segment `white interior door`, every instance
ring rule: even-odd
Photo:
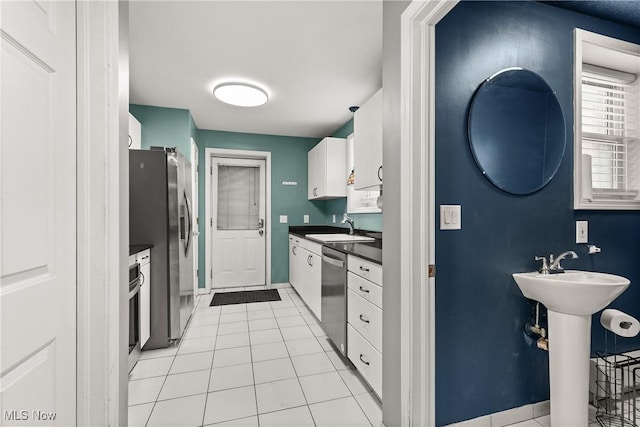
[[[0,242],[1,246],[0,277],[0,413],[2,425],[75,425],[76,419],[76,44],[75,2],[12,2],[0,1],[0,112],[1,145],[0,152]]]
[[[198,147],[194,139],[191,138],[192,189],[192,224],[194,224],[192,232],[193,238],[193,250],[194,286],[194,296],[198,296],[199,276],[199,228],[198,200],[199,190],[198,186],[199,166],[199,158]]]
[[[212,181],[213,245],[213,288],[261,285],[265,285],[265,252],[266,246],[265,229],[265,161],[256,159],[236,159],[215,157],[212,163]]]

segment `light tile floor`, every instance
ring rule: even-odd
[[[332,348],[315,318],[292,288],[279,288],[282,301],[209,307],[212,295],[200,296],[181,342],[170,348],[143,352],[129,379],[129,426],[203,426],[214,425],[237,426],[381,426],[381,406],[370,387],[361,380],[351,364]]]

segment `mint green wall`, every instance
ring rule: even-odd
[[[326,201],[316,201],[312,202],[307,199],[307,152],[320,141],[314,138],[292,137],[239,133],[209,130],[198,130],[197,140],[199,148],[201,165],[205,165],[205,148],[221,148],[241,150],[267,151],[271,153],[271,258],[271,283],[282,283],[288,281],[288,226],[293,225],[303,225],[303,216],[307,213],[310,217],[309,225],[328,225],[329,214]],[[200,218],[205,218],[205,180],[209,176],[206,172],[199,175],[199,196],[201,201],[199,209]],[[205,266],[205,221],[200,222],[199,265]],[[288,224],[279,224],[279,215],[288,215]],[[282,181],[297,181],[297,186],[283,186]],[[201,275],[199,285],[204,288],[204,275]]]
[[[382,231],[382,213],[372,213],[368,214],[349,214],[354,220],[355,228],[373,231]],[[332,215],[336,214],[336,220],[339,224],[343,214],[347,211],[347,202],[345,198],[331,200],[326,202],[326,210],[329,215],[329,221],[332,221]],[[331,136],[345,138],[353,132],[353,118]]]
[[[176,147],[185,157],[190,158],[190,147],[191,125],[192,121],[189,110],[130,104],[129,110],[134,117],[141,123],[142,129],[142,149],[147,149],[151,146]]]

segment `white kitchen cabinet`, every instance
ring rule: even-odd
[[[321,249],[322,245],[294,235],[289,235],[289,281],[301,298],[320,321],[321,315]]]
[[[301,266],[300,275],[300,287],[302,291],[302,298],[317,318],[321,321],[321,268],[322,262],[321,255],[311,252],[301,247],[300,255]]]
[[[349,254],[347,261],[348,266],[347,281],[348,290],[347,307],[347,355],[363,377],[372,387],[377,395],[381,398],[382,376],[382,320],[383,316],[382,303],[382,266],[367,260]]]
[[[382,154],[382,89],[380,89],[354,113],[354,135],[355,141],[354,164],[355,179],[354,184],[356,190],[369,189],[381,186],[383,181]]]
[[[140,348],[143,348],[150,336],[150,328],[151,280],[151,269],[150,248],[136,254],[136,262],[140,263],[141,281],[139,294],[140,336]]]
[[[312,149],[308,153],[308,200],[327,199],[346,197],[347,186],[346,165],[346,139],[340,138],[326,137]]]
[[[290,235],[289,238],[289,282],[296,290],[297,284],[297,279],[296,281],[297,271],[297,254],[298,248],[294,236]]]
[[[139,121],[129,112],[129,122],[128,143],[130,149],[141,149],[141,125]]]

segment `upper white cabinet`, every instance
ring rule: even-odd
[[[354,113],[355,159],[354,157],[355,185],[355,189],[358,190],[381,186],[383,178],[382,163],[382,89],[380,89]]]
[[[129,149],[141,149],[141,125],[139,121],[129,112],[129,128],[128,139]]]
[[[346,139],[340,138],[326,137],[312,149],[308,153],[308,200],[346,197],[347,181],[348,176],[345,174],[346,168]]]

